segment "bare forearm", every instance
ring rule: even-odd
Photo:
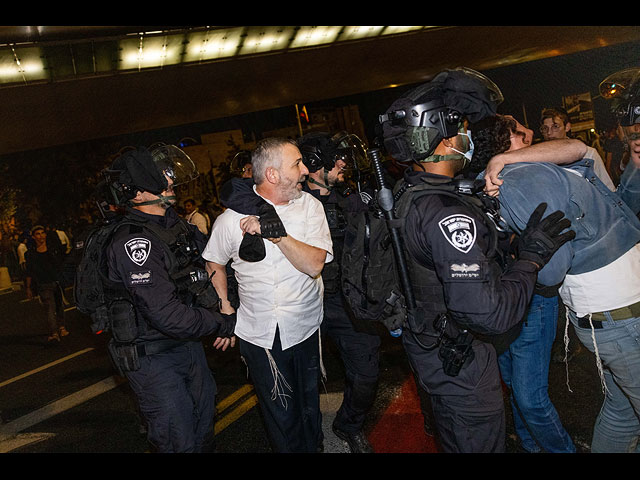
[[[557,164],[569,164],[584,158],[587,153],[587,146],[579,140],[575,139],[557,139],[536,144],[529,147],[511,151],[500,154],[495,157],[503,161],[505,165],[508,164],[524,162],[545,162]]]
[[[211,281],[221,301],[221,313],[232,313],[235,311],[228,300],[228,289],[226,273],[226,266],[211,262],[206,262],[206,269],[210,276],[212,272],[216,273],[211,277]]]
[[[304,243],[288,235],[279,239],[276,243],[282,252],[296,269],[312,277],[319,275],[323,269],[327,251]]]
[[[491,158],[486,167],[484,177],[486,185],[484,190],[490,195],[495,196],[499,194],[499,186],[502,185],[502,180],[499,175],[505,165],[516,163],[529,162],[544,162],[553,163],[557,165],[569,164],[579,160],[585,157],[587,153],[587,146],[579,140],[573,139],[558,139],[540,143],[535,145],[506,152],[497,155]]]

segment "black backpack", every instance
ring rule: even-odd
[[[106,249],[118,228],[130,223],[123,220],[115,220],[115,221],[96,227],[88,233],[81,247],[82,251],[80,259],[76,268],[74,286],[74,297],[76,306],[79,311],[91,317],[91,331],[96,334],[111,331],[110,310],[115,302],[124,300],[130,303],[130,297],[123,285],[109,280],[107,273]]]
[[[484,212],[479,198],[471,194],[476,187],[471,181],[463,183],[449,180],[442,183],[420,183],[414,186],[399,180],[394,190],[394,219],[388,221],[379,209],[374,207],[349,218],[345,233],[344,246],[342,258],[342,290],[348,305],[357,319],[364,322],[381,322],[393,336],[398,336],[409,314],[394,254],[389,226],[399,229],[401,241],[404,234],[404,221],[414,201],[423,195],[430,194],[442,194],[454,197],[475,209],[479,209]],[[491,228],[492,235],[492,253],[497,247],[498,232]]]
[[[90,231],[84,241],[82,254],[76,269],[74,288],[74,296],[77,310],[91,317],[91,331],[97,334],[111,331],[117,341],[131,341],[137,333],[134,307],[129,293],[122,283],[108,279],[107,248],[117,230],[126,226],[132,226],[141,230],[147,229],[160,238],[170,260],[167,266],[170,276],[178,289],[178,295],[189,305],[213,308],[218,306],[219,298],[204,270],[194,265],[188,258],[199,256],[199,252],[190,247],[185,250],[179,246],[191,243],[184,233],[186,221],[180,219],[180,225],[176,224],[179,234],[165,230],[151,222],[135,221],[126,217],[121,217]]]

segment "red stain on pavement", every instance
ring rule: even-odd
[[[434,438],[425,433],[422,413],[420,407],[420,402],[414,378],[409,377],[402,386],[397,396],[386,409],[381,418],[367,437],[376,453],[439,453]]]

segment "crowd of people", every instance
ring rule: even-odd
[[[560,312],[565,312],[564,361],[570,361],[569,335],[595,355],[606,398],[594,428],[591,452],[633,452],[640,438],[637,325],[640,320],[640,200],[637,171],[640,166],[640,120],[619,106],[630,99],[614,100],[620,123],[601,145],[604,158],[592,147],[572,137],[570,120],[562,109],[544,109],[538,125],[544,141],[534,144],[532,131],[509,115],[496,113],[503,94],[489,78],[470,69],[444,70],[432,80],[400,96],[380,118],[381,143],[389,157],[406,165],[393,192],[413,192],[418,185],[432,194],[411,196],[402,231],[410,284],[408,320],[402,324],[401,341],[424,402],[423,414],[431,419],[443,452],[505,452],[505,409],[502,385],[506,386],[522,451],[572,453],[577,450],[548,395],[549,370]],[[152,447],[159,452],[214,452],[215,380],[207,364],[201,338],[213,335],[215,347],[223,351],[238,346],[256,391],[267,435],[274,452],[319,452],[324,450],[318,386],[323,375],[322,342],[329,337],[337,346],[346,371],[343,401],[331,428],[356,453],[373,452],[363,428],[376,396],[379,376],[380,331],[356,318],[345,300],[340,269],[347,223],[381,209],[374,182],[353,182],[367,160],[363,142],[347,132],[314,132],[297,139],[265,138],[245,155],[241,170],[219,192],[225,211],[213,219],[190,198],[179,204],[174,188],[194,178],[195,165],[178,149],[128,151],[113,162],[111,187],[124,218],[105,251],[108,277],[132,309],[108,313],[118,325],[108,351],[134,390]],[[35,283],[46,310],[51,343],[68,334],[60,308],[63,265],[73,243],[58,231],[35,226],[15,250],[29,296]],[[640,88],[638,77],[626,76],[628,91]],[[201,294],[212,286],[215,302]]]

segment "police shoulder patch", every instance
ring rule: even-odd
[[[479,263],[474,263],[468,264],[464,263],[458,264],[453,262],[450,266],[449,276],[453,279],[457,278],[460,279],[477,279],[481,277],[483,272],[481,271],[481,267]]]
[[[133,238],[125,243],[124,245],[126,253],[130,260],[139,266],[143,266],[149,256],[151,247],[151,243],[148,239],[142,238]]]
[[[468,253],[475,243],[476,237],[476,228],[474,219],[467,215],[461,214],[452,214],[441,220],[438,224],[443,235],[452,246],[463,253]]]
[[[152,273],[151,270],[147,270],[143,271],[128,272],[127,279],[127,283],[132,286],[139,285],[149,285],[153,283]]]

